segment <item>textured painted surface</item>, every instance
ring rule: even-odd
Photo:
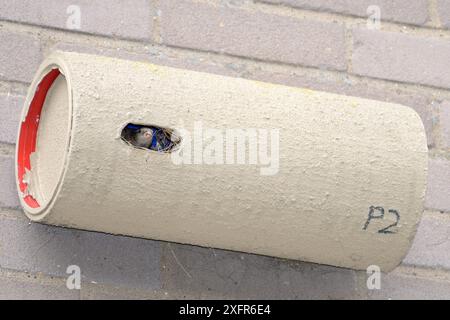
[[[35,220],[65,226],[242,251],[354,268],[363,268],[376,263],[388,271],[400,262],[409,247],[422,211],[427,157],[426,138],[420,118],[409,108],[367,100],[213,75],[91,55],[60,53],[43,64],[64,60],[63,72],[70,81],[73,98],[73,128],[65,178],[50,210],[28,216]],[[178,127],[181,121],[186,129],[191,130],[195,121],[202,121],[204,127],[221,129],[232,128],[275,128],[280,130],[280,172],[272,176],[261,176],[254,166],[236,165],[174,165],[168,155],[131,148],[119,139],[120,129],[128,122],[149,123],[165,127]],[[363,230],[371,206],[386,206],[386,217],[371,223],[367,230]],[[394,234],[385,234],[377,232],[395,222],[395,216],[388,216],[388,209],[394,209],[402,215]]]

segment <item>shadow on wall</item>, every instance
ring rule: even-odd
[[[90,282],[132,289],[166,291],[176,294],[175,298],[206,298],[211,297],[238,298],[320,299],[335,298],[359,298],[354,288],[357,284],[355,272],[351,270],[275,258],[243,253],[120,236],[63,228],[28,222],[25,218],[5,219],[0,226],[0,243],[11,243],[0,251],[0,264],[5,268],[66,278],[67,266],[74,265],[80,266],[82,278],[81,284]]]
[[[185,290],[189,295],[185,298],[210,298],[263,299],[340,299],[363,298],[355,289],[357,285],[357,271],[346,269],[282,259],[243,253],[171,243],[166,243],[163,252],[164,286],[166,290]]]

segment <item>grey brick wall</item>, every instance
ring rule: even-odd
[[[450,0],[389,1],[385,0],[338,1],[268,0],[198,0],[24,1],[0,1],[0,298],[84,299],[159,298],[316,298],[325,299],[450,298],[450,242],[447,237],[450,226],[450,79]],[[219,250],[46,226],[28,222],[20,210],[15,189],[13,163],[18,118],[27,88],[40,62],[54,48],[91,52],[195,70],[284,84],[404,104],[416,110],[424,122],[429,146],[429,177],[425,212],[413,245],[402,265],[388,275],[383,275],[380,290],[367,290],[366,273],[332,267]],[[66,289],[66,268],[71,264],[80,265],[82,273],[81,291]],[[381,30],[368,30],[366,9],[371,5],[380,6]],[[66,22],[74,13],[68,6],[79,6],[80,28],[73,28]]]
[[[425,85],[445,88],[449,88],[450,84],[450,74],[442,72],[442,67],[447,63],[450,52],[450,42],[445,39],[434,38],[429,36],[419,36],[394,32],[375,31],[364,29],[357,29],[353,31],[353,53],[351,57],[352,72],[359,75],[403,82],[419,83]]]
[[[2,53],[0,56],[0,79],[23,82],[30,82],[42,58],[41,50],[41,46],[37,38],[23,33],[4,32],[0,31],[0,52]]]
[[[102,0],[95,1],[83,0],[79,1],[63,0],[49,0],[43,1],[21,0],[15,0],[13,5],[10,1],[2,1],[0,4],[0,19],[27,24],[60,29],[71,29],[72,24],[67,22],[70,15],[74,13],[72,6],[78,6],[81,20],[80,29],[77,31],[88,33],[115,37],[146,40],[150,39],[153,23],[151,1],[147,0],[130,0],[114,1],[114,5],[110,5],[110,1]]]
[[[0,95],[0,121],[1,125],[0,130],[0,142],[5,143],[13,144],[16,142],[16,138],[20,116],[20,112],[21,112],[24,101],[24,97],[8,94],[6,95]]]
[[[346,69],[345,60],[344,25],[339,23],[318,21],[307,19],[296,19],[292,17],[242,9],[181,0],[162,0],[160,20],[161,40],[163,44],[228,54],[264,60],[341,70]]]
[[[357,1],[345,0],[317,0],[313,1],[303,0],[259,0],[262,2],[284,5],[302,9],[321,11],[361,17],[366,17],[368,13],[368,6],[378,5],[382,13],[382,19],[385,20],[411,24],[422,25],[428,21],[428,0],[416,0],[412,1],[408,0],[398,0],[394,1],[386,0],[361,0]]]

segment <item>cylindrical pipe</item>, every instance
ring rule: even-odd
[[[17,144],[16,175],[20,200],[26,214],[31,220],[55,225],[221,248],[359,269],[375,264],[387,272],[400,263],[410,245],[423,209],[427,163],[427,144],[422,122],[413,110],[400,105],[247,80],[85,54],[57,52],[44,61],[33,80],[26,100]],[[135,147],[121,139],[122,130],[129,124],[175,129],[181,139],[181,145],[167,153]]]

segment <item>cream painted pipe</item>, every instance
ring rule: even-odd
[[[16,177],[21,203],[27,216],[34,221],[55,225],[220,248],[358,269],[376,265],[387,272],[399,264],[410,246],[423,210],[427,163],[427,144],[422,122],[414,111],[401,105],[172,68],[85,54],[57,52],[44,61],[32,82],[25,105],[17,146]],[[276,151],[272,155],[271,164],[246,160],[242,164],[220,163],[204,164],[205,160],[193,157],[192,164],[175,162],[174,155],[187,155],[188,136],[201,126],[204,135],[207,127],[225,135],[227,129],[256,129],[260,137],[263,128],[274,134],[268,141],[271,153],[279,145],[279,165],[275,167]],[[129,123],[153,125],[178,129],[183,142],[177,151],[165,153],[135,148],[120,139],[121,130]],[[191,136],[195,149],[206,152],[207,146],[199,146]]]

